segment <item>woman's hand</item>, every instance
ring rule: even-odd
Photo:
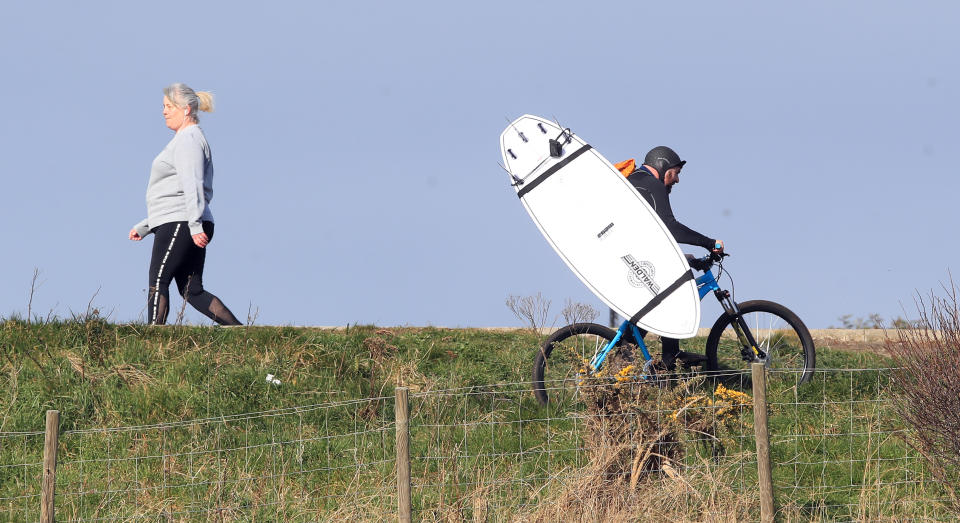
[[[192,239],[197,247],[204,248],[208,245],[209,241],[207,235],[203,232],[196,234],[192,235]]]
[[[132,228],[129,233],[129,239],[135,241],[139,241],[143,239],[139,234],[136,229],[137,228]]]

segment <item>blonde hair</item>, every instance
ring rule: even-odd
[[[175,83],[164,88],[163,93],[176,107],[183,109],[190,109],[188,115],[194,122],[198,121],[197,111],[213,112],[214,108],[213,94],[205,91],[196,92],[184,83]]]

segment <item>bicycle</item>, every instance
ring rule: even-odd
[[[696,279],[700,300],[712,292],[725,310],[711,328],[706,342],[704,367],[708,374],[716,375],[726,370],[749,367],[752,362],[762,362],[769,368],[785,371],[776,376],[803,384],[811,380],[815,366],[815,346],[809,331],[797,315],[779,303],[763,300],[753,300],[740,303],[735,302],[732,293],[719,287],[718,277],[723,274],[723,255],[712,254],[704,257],[689,259],[691,268],[704,273]],[[645,333],[627,319],[616,330],[594,323],[574,323],[560,328],[544,341],[535,358],[533,370],[533,387],[536,398],[543,406],[549,402],[548,384],[597,374],[612,351],[621,351],[627,359],[635,357],[635,346],[644,359],[639,379],[656,380],[657,369],[643,339]],[[552,353],[558,361],[551,365],[546,364]],[[715,264],[719,269],[716,277],[711,270]],[[727,273],[733,289],[733,278]]]

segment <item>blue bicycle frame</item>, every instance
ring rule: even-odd
[[[612,340],[596,353],[590,362],[591,371],[596,372],[603,364],[608,354],[618,343],[629,328],[644,358],[644,371],[648,371],[647,367],[652,363],[652,358],[645,344],[639,328],[628,320],[624,320],[621,324]],[[721,291],[718,283],[711,270],[708,270],[696,280],[700,301],[709,293]],[[727,312],[734,312],[736,307],[731,300],[730,305],[721,302]]]

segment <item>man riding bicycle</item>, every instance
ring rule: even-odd
[[[674,215],[670,203],[669,196],[673,186],[679,183],[679,175],[686,162],[681,160],[675,151],[665,146],[658,146],[650,150],[645,157],[643,165],[628,175],[628,179],[655,211],[678,243],[694,245],[703,247],[715,254],[723,254],[723,242],[717,239],[711,239],[679,222]],[[662,337],[662,361],[667,370],[673,370],[677,359],[688,365],[700,364],[706,360],[706,356],[679,351],[679,340]]]

